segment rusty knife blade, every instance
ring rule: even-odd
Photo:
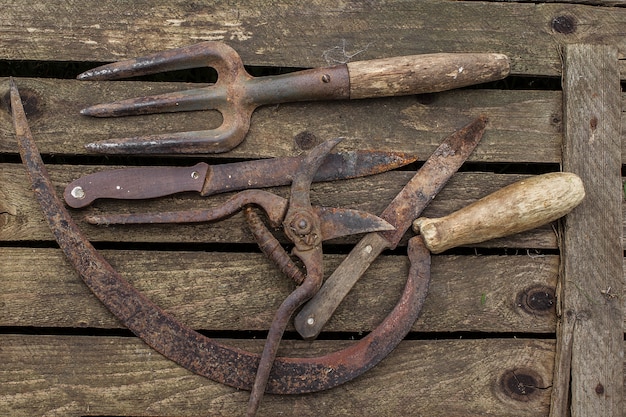
[[[383,212],[380,217],[394,226],[396,230],[369,233],[363,237],[339,266],[326,281],[320,290],[302,309],[295,318],[294,322],[296,329],[304,339],[313,339],[317,336],[346,295],[375,259],[383,250],[395,248],[412,223],[469,156],[482,138],[487,119],[482,116],[449,137],[439,146],[420,169]]]
[[[64,198],[69,207],[78,208],[87,206],[97,199],[103,198],[118,199],[145,199],[165,196],[181,192],[192,191],[199,192],[203,196],[246,189],[271,187],[290,184],[294,174],[302,161],[303,156],[266,159],[222,164],[210,166],[203,162],[190,167],[137,167],[102,171],[84,176],[70,183],[64,191]],[[362,150],[328,154],[314,178],[315,182],[354,178],[372,175],[401,167],[417,160],[416,156],[400,152],[369,151]]]

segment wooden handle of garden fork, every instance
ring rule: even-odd
[[[498,80],[506,77],[510,71],[509,59],[506,55],[493,53],[437,53],[387,58],[364,61],[351,62],[347,64],[350,83],[350,99],[406,95],[437,92]]]
[[[564,216],[581,202],[585,194],[583,184],[579,177],[571,173],[556,172],[537,176],[517,182],[499,190],[445,217],[432,219],[419,217],[413,224],[414,231],[419,232],[422,236],[426,245],[432,253],[440,253],[453,247],[482,242],[491,239],[505,236],[535,228]]]

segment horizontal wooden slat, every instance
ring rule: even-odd
[[[460,90],[428,95],[349,101],[295,103],[261,107],[253,113],[250,131],[242,144],[226,154],[212,155],[211,158],[253,158],[291,155],[302,151],[293,138],[304,132],[314,135],[320,141],[339,136],[346,138],[338,149],[378,149],[416,153],[423,161],[446,136],[480,114],[486,114],[490,119],[485,136],[469,160],[479,162],[538,163],[559,163],[561,156],[561,91],[497,90]],[[95,119],[79,115],[80,109],[93,104],[189,88],[196,85],[177,83],[117,82],[82,82],[69,80],[17,79],[34,136],[41,153],[59,155],[86,155],[85,143],[119,137],[169,132],[210,129],[219,126],[221,119],[215,112],[193,112],[107,119]],[[0,112],[0,153],[18,153],[10,113]],[[8,84],[4,78],[0,80],[0,100],[7,106]],[[626,130],[622,135],[622,141],[626,143]]]
[[[567,3],[576,4],[581,4],[602,6],[611,7],[615,6],[620,7],[626,7],[626,3],[621,0],[568,0]],[[487,0],[493,2],[507,2],[526,3],[530,3],[534,0]],[[562,0],[542,0],[542,3],[562,3]],[[468,1],[483,1],[481,0],[465,0]]]
[[[434,416],[548,416],[554,341],[526,339],[405,341],[380,364],[360,377],[339,387],[315,394],[283,396],[268,395],[264,398],[258,415],[337,416],[355,414],[369,416],[425,415]],[[90,416],[165,416],[242,415],[250,393],[233,389],[192,374],[158,354],[135,338],[3,335],[0,341],[0,387],[0,413],[16,417],[37,415]],[[296,356],[315,354],[345,346],[346,342],[286,342],[281,346],[282,354]],[[260,349],[262,341],[224,341],[233,345],[256,350]]]
[[[194,328],[210,330],[267,330],[280,304],[295,287],[260,254],[211,252],[174,252],[102,251],[104,255],[122,275],[157,304]],[[423,332],[445,332],[462,331],[550,333],[555,331],[555,312],[553,306],[544,302],[553,301],[558,269],[558,256],[434,256],[431,288],[421,317],[412,330]],[[60,250],[4,248],[0,268],[3,290],[0,294],[0,326],[120,328],[120,324],[90,292],[64,258]],[[324,331],[362,332],[372,330],[381,322],[398,300],[405,284],[408,271],[407,256],[380,256],[344,301]],[[340,255],[326,255],[324,261],[327,272],[334,270],[344,257]],[[527,302],[534,295],[539,298]]]
[[[491,119],[485,137],[469,160],[485,162],[560,162],[561,116],[560,91],[544,91],[461,90],[431,95],[348,101],[295,103],[261,107],[253,113],[250,131],[241,145],[229,152],[215,157],[257,158],[290,155],[301,151],[294,141],[295,136],[304,132],[314,135],[320,141],[340,136],[346,137],[339,149],[379,149],[417,153],[423,161],[446,136],[483,113]],[[70,80],[17,79],[34,136],[41,153],[81,155],[88,153],[84,147],[86,143],[120,137],[182,131],[203,130],[218,127],[222,120],[217,113],[209,111],[104,119],[96,119],[79,115],[80,109],[95,104],[133,97],[185,89],[193,85],[177,83],[113,82],[82,82]],[[0,153],[17,153],[10,113],[0,111]],[[7,79],[0,79],[0,98],[8,89]]]
[[[262,0],[248,0],[234,5],[226,1],[191,3],[183,0],[167,1],[137,1],[132,3],[49,1],[39,4],[35,14],[29,5],[17,0],[5,2],[5,17],[0,25],[0,59],[75,61],[112,61],[206,40],[227,42],[237,49],[247,65],[263,65],[301,67],[325,65],[352,60],[433,52],[501,52],[511,56],[513,72],[517,74],[559,76],[562,69],[558,46],[567,43],[612,43],[618,46],[623,57],[626,52],[626,10],[583,5],[432,1],[424,2],[387,1],[383,3],[316,1],[305,0],[269,6]]]
[[[229,195],[216,195],[205,199],[196,194],[187,193],[167,198],[143,201],[130,201],[98,200],[93,206],[83,210],[73,210],[74,216],[91,241],[138,242],[221,243],[252,243],[253,239],[241,214],[215,224],[159,225],[115,226],[101,227],[92,226],[82,220],[85,214],[124,212],[148,212],[205,208],[218,205],[226,199]],[[11,241],[25,241],[52,240],[52,235],[34,198],[22,166],[18,164],[0,164],[0,195],[7,196],[0,214],[0,240]],[[358,179],[314,184],[312,188],[312,204],[336,207],[348,207],[367,211],[371,213],[381,213],[414,174],[410,171],[397,171]],[[425,216],[436,217],[442,216],[458,209],[481,197],[522,178],[522,175],[503,175],[484,173],[458,173],[424,212]],[[556,235],[552,227],[547,226],[507,238],[491,241],[479,246],[522,248],[556,248]],[[105,167],[69,166],[50,165],[48,169],[57,187],[57,193],[61,195],[65,186],[74,179]],[[273,190],[284,196],[288,196],[288,186]],[[358,239],[354,236],[338,241],[353,243]]]

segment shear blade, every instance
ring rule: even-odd
[[[381,218],[372,214],[360,210],[341,208],[317,207],[313,207],[320,219],[322,235],[322,240],[329,240],[335,238],[356,234],[383,231],[395,230],[395,227]]]

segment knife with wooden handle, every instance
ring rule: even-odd
[[[492,239],[506,236],[535,228],[564,216],[579,204],[585,196],[584,186],[580,178],[572,173],[556,172],[536,176],[516,182],[493,193],[459,210],[441,218],[418,218],[413,223],[414,232],[420,233],[426,245],[432,253],[437,254],[454,247],[477,243]]]

